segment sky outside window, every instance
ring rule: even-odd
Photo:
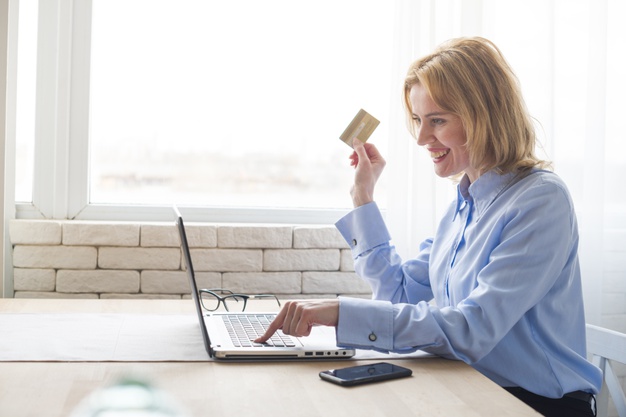
[[[348,159],[351,150],[337,138],[361,107],[382,121],[370,140],[384,151],[390,98],[401,99],[401,92],[389,92],[391,70],[393,2],[369,1],[322,1],[307,3],[280,0],[223,2],[199,1],[95,0],[93,8],[90,129],[91,167],[90,196],[91,203],[188,204],[224,206],[339,208],[351,207],[349,189],[354,175]],[[381,185],[376,198],[384,207],[385,193]]]

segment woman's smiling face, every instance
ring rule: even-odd
[[[441,177],[449,177],[465,171],[472,183],[479,177],[479,172],[471,167],[469,161],[469,154],[465,145],[467,140],[461,119],[458,115],[444,110],[437,106],[423,86],[418,83],[411,88],[409,97],[414,121],[416,126],[416,137],[418,145],[423,146],[430,152],[434,165],[435,173]]]

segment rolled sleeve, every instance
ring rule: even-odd
[[[338,346],[347,346],[365,349],[373,349],[386,352],[393,350],[394,339],[393,338],[393,307],[391,303],[386,301],[368,300],[344,297],[340,297],[339,317],[337,329],[337,342]]]
[[[391,238],[379,209],[376,203],[372,202],[356,208],[334,224],[350,247],[354,258],[370,250],[375,247],[388,242]]]

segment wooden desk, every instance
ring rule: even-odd
[[[243,416],[400,416],[538,416],[534,411],[466,364],[439,358],[420,358],[395,362],[413,370],[413,377],[398,380],[349,388],[340,387],[321,380],[317,375],[321,370],[374,362],[370,361],[343,361],[248,363],[199,362],[168,362],[146,363],[114,362],[89,363],[71,362],[0,362],[0,416],[68,416],[80,401],[95,390],[113,383],[125,376],[138,376],[146,379],[169,394],[192,416],[220,416],[236,414]],[[0,312],[57,313],[77,312],[193,314],[191,300],[26,300],[0,299]]]

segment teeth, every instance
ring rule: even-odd
[[[431,157],[434,159],[439,158],[449,153],[449,150],[444,150],[446,151],[435,152],[431,152]]]

